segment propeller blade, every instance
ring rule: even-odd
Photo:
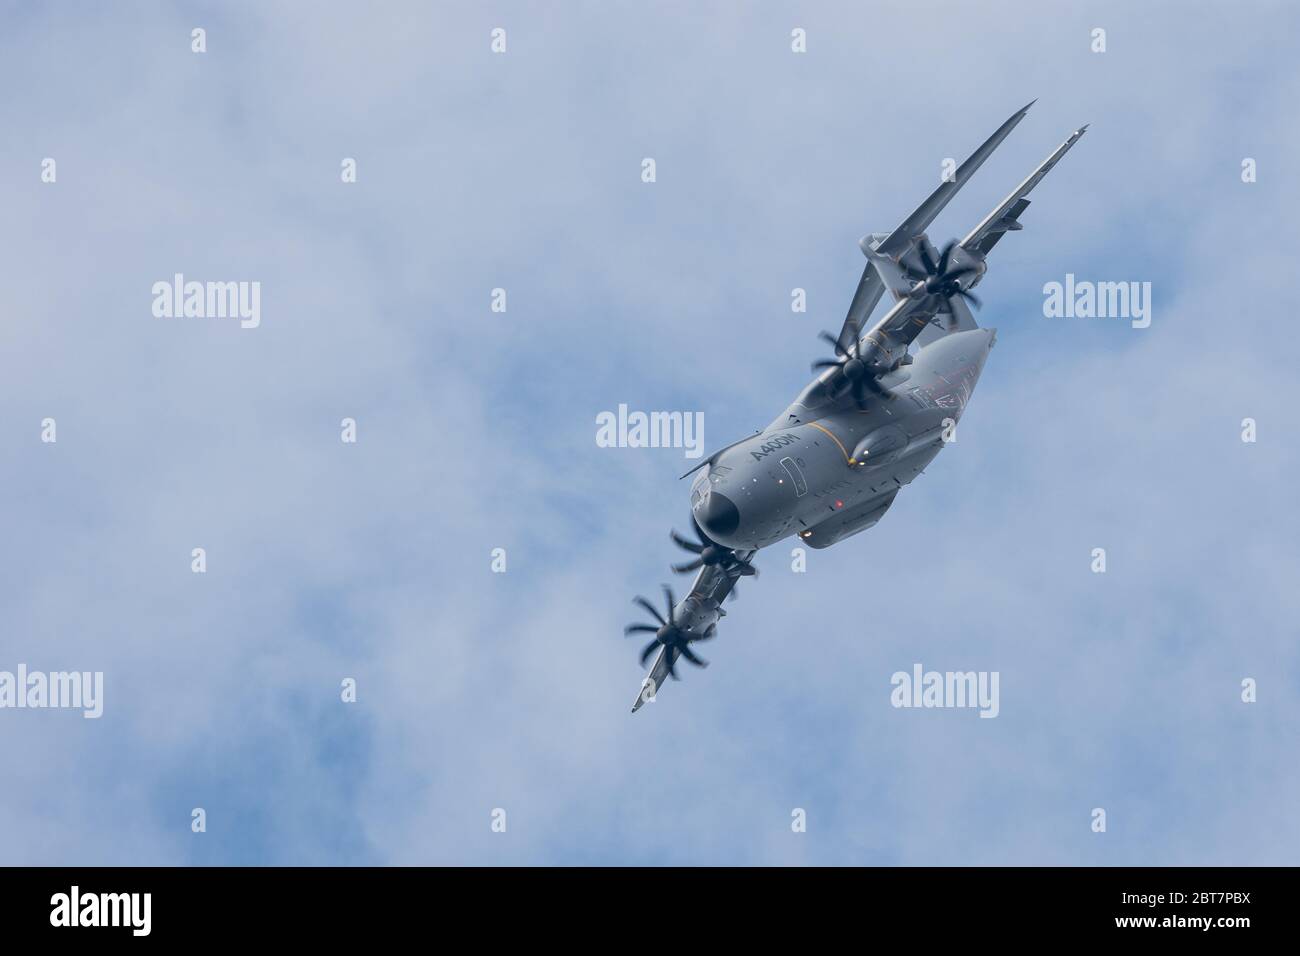
[[[667,606],[668,624],[675,624],[674,613],[674,608],[675,602],[672,590],[666,584],[662,586]]]
[[[688,573],[696,570],[703,566],[704,563],[702,559],[697,559],[688,563],[671,565],[671,569],[677,573]]]
[[[678,681],[682,680],[675,670],[675,655],[672,647],[669,647],[667,653],[667,671],[669,675],[673,680]]]
[[[692,663],[699,667],[703,668],[708,666],[708,662],[693,653],[687,644],[683,644],[679,649],[682,656]]]
[[[929,275],[933,275],[937,271],[937,267],[929,252],[928,243],[922,242],[917,243],[917,248],[918,254],[927,271],[927,276],[921,276],[917,278],[925,278]]]
[[[757,577],[759,573],[758,569],[752,565],[746,562],[742,562],[738,565],[740,576],[746,576]]]
[[[669,622],[664,619],[658,610],[651,605],[643,596],[638,596],[633,599],[633,603],[637,604],[650,613],[654,619],[658,621],[661,626],[665,625]]]
[[[958,294],[968,301],[977,309],[982,308],[982,301],[976,295],[969,291],[965,290],[960,290]]]
[[[691,514],[691,522],[698,539],[702,546],[706,546],[712,543],[711,539],[707,535],[699,524],[693,512]],[[704,549],[701,546],[701,551]]]
[[[951,297],[945,300],[946,309],[942,314],[942,327],[950,331],[956,329],[957,325],[957,317],[956,312],[952,305]]]
[[[698,555],[704,550],[704,546],[695,542],[691,541],[674,530],[670,532],[670,537],[673,542],[685,550]]]
[[[838,367],[843,364],[840,360],[822,359],[811,364],[811,370],[815,372],[821,369],[828,368]]]
[[[641,653],[640,662],[643,667],[655,651],[660,645],[657,639],[647,644]]]
[[[875,394],[885,400],[892,401],[895,396],[881,385],[874,377],[869,377],[863,380],[867,388]]]
[[[653,625],[642,623],[628,624],[624,629],[625,637],[630,636],[634,633],[645,632],[652,633],[656,633],[658,629]]]
[[[841,357],[844,353],[844,349],[837,338],[827,331],[823,331],[819,333],[819,337],[831,345],[836,355]]]
[[[952,251],[957,245],[956,240],[950,240],[943,248],[937,270],[940,275],[946,275]]]

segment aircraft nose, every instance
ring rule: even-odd
[[[698,520],[708,534],[718,538],[726,538],[735,532],[740,524],[740,515],[737,506],[728,498],[715,490],[709,494],[703,506],[698,513]]]

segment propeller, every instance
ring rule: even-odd
[[[981,307],[981,300],[971,292],[961,287],[959,280],[964,276],[979,271],[979,267],[971,265],[950,269],[952,252],[957,246],[957,240],[950,240],[944,247],[937,262],[933,259],[929,242],[922,238],[915,247],[924,267],[924,272],[900,260],[900,265],[907,276],[918,283],[909,295],[914,298],[929,295],[940,296],[949,306],[949,328],[954,320],[951,299],[955,296],[959,296],[970,302],[977,309]]]
[[[828,331],[822,331],[818,336],[832,346],[836,357],[832,359],[823,359],[813,363],[811,367],[814,372],[828,368],[838,368],[849,383],[854,400],[860,409],[866,409],[866,392],[870,392],[886,400],[891,400],[895,397],[880,384],[860,354],[861,321],[850,321],[846,326],[846,331],[851,331],[852,335],[847,347]]]
[[[674,530],[669,533],[674,543],[683,549],[696,555],[696,559],[683,563],[671,565],[671,569],[677,573],[689,573],[705,566],[719,566],[728,576],[733,584],[728,598],[734,601],[738,595],[735,586],[740,576],[757,576],[759,570],[750,563],[751,559],[743,560],[739,558],[736,551],[717,544],[708,537],[692,513],[690,522],[699,541],[692,541]]]
[[[672,591],[667,585],[663,585],[667,615],[666,619],[646,598],[638,595],[632,601],[648,612],[658,624],[634,623],[625,626],[625,637],[637,633],[654,633],[654,638],[642,649],[640,662],[644,666],[660,645],[668,648],[667,664],[669,675],[675,680],[680,680],[675,668],[676,660],[679,656],[702,668],[708,666],[708,662],[694,653],[689,646],[693,641],[710,639],[713,635],[710,631],[699,637],[691,636],[679,626],[674,617],[675,600]]]
[[[692,513],[690,520],[698,541],[692,541],[674,530],[670,534],[671,539],[682,549],[698,556],[694,559],[684,563],[672,565],[672,571],[679,573],[688,573],[705,566],[719,566],[734,580],[740,576],[755,576],[759,572],[748,561],[739,558],[736,551],[717,544],[708,537]]]

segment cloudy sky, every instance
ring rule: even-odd
[[[1297,861],[1299,679],[1294,307],[1299,13],[1280,4],[792,3],[639,4],[546,4],[92,4],[6,5],[0,13],[2,318],[0,323],[1,669],[104,671],[104,717],[57,710],[0,710],[0,862],[24,864],[1277,864]],[[1000,333],[958,437],[877,526],[791,569],[791,541],[763,552],[699,669],[629,715],[643,672],[621,630],[679,557],[667,535],[688,519],[682,450],[597,448],[594,416],[618,408],[702,411],[710,450],[769,422],[807,382],[820,328],[838,329],[863,264],[856,239],[893,228],[937,183],[944,158],[959,159],[1032,98],[1039,103],[929,231],[936,243],[963,234],[1077,125],[1092,128],[1035,193],[1024,226],[991,256],[980,320]],[[919,662],[929,669],[999,671],[1001,716],[890,707],[890,675]],[[261,325],[153,316],[151,285],[173,277],[261,282]],[[1152,282],[1153,323],[1043,317],[1043,283],[1079,279]],[[491,573],[491,549],[506,548],[508,572]],[[808,313],[790,311],[793,288],[807,289]],[[357,160],[357,183],[340,182],[343,158]],[[191,573],[193,548],[207,550],[207,573]],[[807,30],[807,53],[790,51],[793,28]],[[507,289],[507,312],[490,311],[493,288]],[[506,29],[507,53],[490,51],[494,27]],[[357,681],[357,703],[339,700],[344,678]]]

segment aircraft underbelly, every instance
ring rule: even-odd
[[[855,471],[845,468],[844,477],[815,496],[796,516],[796,520],[781,528],[763,543],[764,547],[795,534],[814,548],[825,548],[843,539],[873,526],[883,515],[900,489],[911,482],[942,450],[942,441],[915,450],[890,465],[879,468]]]
[[[936,442],[914,452],[886,467],[858,473],[851,478],[855,494],[852,504],[841,497],[827,503],[826,509],[814,515],[817,521],[800,534],[801,539],[814,548],[825,548],[874,526],[889,509],[902,486],[910,484],[943,449],[943,444]]]

